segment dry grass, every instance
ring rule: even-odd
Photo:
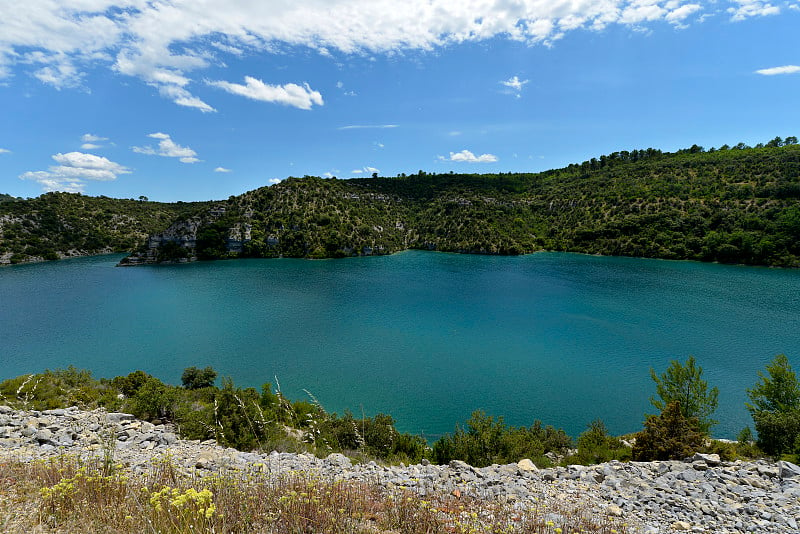
[[[0,462],[0,531],[10,533],[202,533],[342,533],[365,534],[389,533],[406,534],[453,533],[462,534],[495,533],[518,533],[556,534],[579,533],[613,534],[629,531],[620,521],[605,517],[592,517],[581,506],[559,507],[542,505],[523,510],[484,501],[470,500],[447,495],[424,499],[403,489],[389,491],[370,484],[325,479],[306,472],[298,472],[279,477],[259,474],[233,472],[220,476],[180,475],[169,457],[156,460],[146,475],[128,476],[119,465],[110,470],[102,463],[61,456],[50,460],[25,463],[14,461]]]

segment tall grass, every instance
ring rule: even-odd
[[[459,534],[508,533],[564,534],[581,533],[613,534],[632,531],[617,519],[589,514],[589,504],[544,502],[522,509],[492,501],[474,500],[444,494],[422,497],[402,488],[390,490],[369,483],[337,480],[309,472],[292,472],[278,477],[262,472],[231,471],[225,474],[202,476],[197,473],[182,473],[169,456],[156,459],[144,475],[129,474],[118,464],[111,473],[104,472],[102,460],[81,460],[75,457],[59,456],[51,459],[25,463],[14,461],[0,462],[0,527],[4,532],[115,533],[273,533],[277,534],[322,533],[384,533],[425,534],[443,532]]]

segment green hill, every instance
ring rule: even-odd
[[[180,203],[172,204],[101,197],[90,197],[72,193],[48,193],[32,199],[17,199],[4,194],[0,201],[0,263],[16,263],[25,261],[48,260],[71,256],[112,252],[129,252],[135,249],[148,235],[162,230],[177,218],[185,216],[203,207],[207,203]]]
[[[800,148],[793,138],[754,148],[740,147],[706,151],[697,146],[671,154],[652,149],[619,152],[543,173],[457,174],[420,174],[399,177],[341,180],[312,177],[294,178],[227,199],[192,219],[180,220],[165,233],[154,236],[132,261],[158,262],[186,258],[274,257],[279,256],[320,258],[390,253],[411,248],[469,253],[516,254],[545,250],[796,267],[800,265]]]
[[[742,145],[706,150],[698,146],[668,154],[655,149],[616,152],[578,164],[539,173],[466,174],[419,174],[344,180],[311,177],[293,178],[217,202],[168,204],[52,192],[30,200],[4,198],[0,205],[0,262],[52,259],[68,255],[137,250],[124,264],[244,257],[298,257],[319,258],[392,253],[411,248],[481,254],[518,254],[546,250],[791,267],[800,267],[800,146],[792,136],[752,148]]]

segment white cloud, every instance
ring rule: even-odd
[[[733,0],[734,7],[727,8],[727,12],[731,14],[734,21],[740,21],[752,17],[776,15],[780,13],[780,8],[768,2],[764,2],[760,0]]]
[[[11,151],[7,149],[3,148],[0,148],[0,154],[6,154],[11,153]]]
[[[450,152],[449,159],[443,156],[439,156],[439,159],[444,161],[465,162],[473,163],[486,162],[495,162],[499,160],[496,155],[486,153],[478,156],[466,149],[456,153]]]
[[[787,65],[757,70],[756,69],[755,73],[768,76],[784,74],[792,74],[800,72],[800,66],[794,65]]]
[[[245,75],[245,84],[236,84],[225,81],[206,81],[208,85],[220,88],[230,93],[239,95],[254,100],[292,106],[300,109],[309,110],[315,104],[319,106],[323,105],[322,95],[317,91],[312,90],[307,82],[301,86],[293,83],[289,83],[282,86],[266,84],[261,80]]]
[[[34,181],[40,184],[45,191],[83,192],[87,181],[112,181],[122,174],[128,174],[132,172],[127,168],[104,157],[78,152],[57,153],[51,157],[58,165],[51,166],[48,171],[30,171],[20,175],[21,179]]]
[[[103,147],[103,145],[98,144],[99,142],[108,141],[108,138],[99,136],[92,134],[88,133],[81,136],[81,140],[84,143],[81,145],[81,149],[86,150],[95,150]]]
[[[368,166],[366,166],[360,169],[355,169],[350,172],[353,174],[367,174],[380,173],[380,170],[374,167]]]
[[[520,98],[522,89],[525,84],[529,83],[529,80],[521,80],[515,75],[507,80],[499,82],[503,85],[508,88],[509,92],[516,95],[517,98]]]
[[[381,125],[351,125],[343,126],[336,129],[340,130],[363,129],[387,129],[396,128],[399,126],[395,124],[385,124]]]
[[[522,87],[530,81],[528,80],[520,80],[516,75],[507,80],[500,82],[502,84],[516,91],[521,91]]]
[[[214,170],[214,172],[221,173],[228,173],[232,172],[232,170],[227,168],[222,167],[220,166],[221,167],[216,167]]]
[[[108,139],[107,137],[103,137],[88,133],[84,134],[81,138],[81,142],[82,141],[86,143],[98,142],[107,141]]]
[[[147,155],[156,155],[166,157],[178,158],[182,163],[195,163],[201,161],[197,157],[197,153],[190,148],[181,146],[174,142],[169,135],[161,132],[148,134],[148,137],[159,140],[158,147],[154,147],[150,145],[140,147],[138,146],[131,147],[134,152]]]
[[[735,20],[778,14],[781,6],[798,7],[792,2],[771,4],[768,0],[710,0],[683,4],[678,0],[408,0],[314,0],[277,2],[200,0],[42,0],[12,3],[2,0],[4,7],[0,38],[0,78],[15,76],[17,67],[43,82],[58,88],[80,87],[87,83],[86,71],[99,66],[141,80],[178,105],[210,113],[216,110],[191,90],[198,80],[196,73],[212,66],[225,67],[219,55],[272,54],[294,47],[305,47],[336,60],[342,54],[391,54],[408,50],[431,50],[448,45],[504,38],[531,44],[551,45],[571,32],[584,30],[599,31],[615,23],[638,29],[663,21],[682,26],[691,14],[697,14],[697,21],[710,14],[728,13]],[[321,100],[308,86],[244,84],[226,87],[250,97],[279,92],[268,99],[307,108]]]
[[[665,17],[668,22],[683,27],[685,19],[692,14],[702,9],[702,7],[698,4],[685,4],[676,8],[668,13]]]
[[[268,183],[272,185],[280,183],[282,180],[283,179],[273,178],[268,180]]]

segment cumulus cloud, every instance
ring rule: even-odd
[[[80,146],[84,150],[93,150],[97,149],[102,148],[103,145],[97,143],[108,141],[108,138],[99,136],[93,134],[87,133],[82,136],[80,140],[84,143]]]
[[[662,21],[683,25],[690,14],[704,15],[726,13],[734,20],[778,14],[781,8],[767,0],[723,0],[687,3],[677,0],[406,0],[399,3],[394,0],[308,0],[301,2],[274,2],[199,0],[188,2],[176,0],[44,0],[33,2],[18,2],[3,11],[3,25],[0,34],[0,77],[13,77],[16,66],[57,89],[80,86],[87,83],[86,70],[99,66],[139,79],[176,104],[204,112],[216,110],[191,90],[199,72],[212,66],[224,66],[220,53],[236,58],[245,54],[274,53],[293,47],[304,47],[335,59],[340,54],[393,53],[406,50],[431,50],[444,46],[501,37],[531,44],[551,44],[569,33],[582,30],[599,31],[614,23],[638,29]],[[306,109],[322,100],[308,86],[256,84],[255,80],[241,85],[221,82],[223,88],[251,98],[266,98]]]
[[[206,81],[207,84],[224,90],[230,93],[242,96],[254,100],[273,103],[277,103],[307,110],[311,109],[313,105],[323,106],[323,100],[321,94],[317,91],[312,90],[307,82],[301,86],[293,83],[282,85],[275,85],[265,84],[263,81],[250,76],[245,76],[245,84],[237,84],[225,81]]]
[[[686,18],[702,9],[702,7],[698,4],[685,4],[669,12],[664,18],[669,22],[680,27],[685,27],[684,22]]]
[[[179,145],[172,140],[170,135],[159,132],[148,134],[148,137],[159,140],[158,146],[154,147],[150,145],[132,147],[133,151],[141,154],[177,158],[183,163],[195,163],[201,161],[197,157],[197,153],[190,148]]]
[[[529,80],[520,80],[518,76],[515,75],[507,80],[499,82],[503,85],[508,88],[508,91],[515,95],[518,98],[520,98],[522,89],[525,84],[529,83]]]
[[[727,12],[731,14],[733,21],[740,21],[754,17],[776,15],[780,13],[780,8],[768,2],[764,2],[760,0],[735,0],[731,2],[733,6],[728,8]]]
[[[448,161],[473,163],[492,162],[499,161],[496,155],[485,153],[479,156],[478,156],[466,149],[459,152],[450,152],[449,158],[439,156],[440,160]]]
[[[58,165],[51,166],[47,171],[30,171],[20,175],[21,179],[34,181],[40,184],[45,191],[83,192],[87,181],[112,181],[122,174],[128,174],[132,172],[127,168],[102,156],[79,152],[57,153],[51,157]]]
[[[800,66],[794,65],[787,65],[757,70],[756,69],[755,73],[768,76],[784,74],[792,74],[800,72]]]
[[[216,167],[214,170],[214,172],[221,173],[228,173],[232,172],[232,170],[227,168],[222,167],[220,166],[221,167]]]
[[[380,173],[380,170],[374,167],[369,166],[365,166],[365,167],[359,169],[355,169],[350,172],[353,174],[367,174]]]
[[[280,183],[282,180],[277,178],[273,178],[268,180],[268,183],[272,185]]]

